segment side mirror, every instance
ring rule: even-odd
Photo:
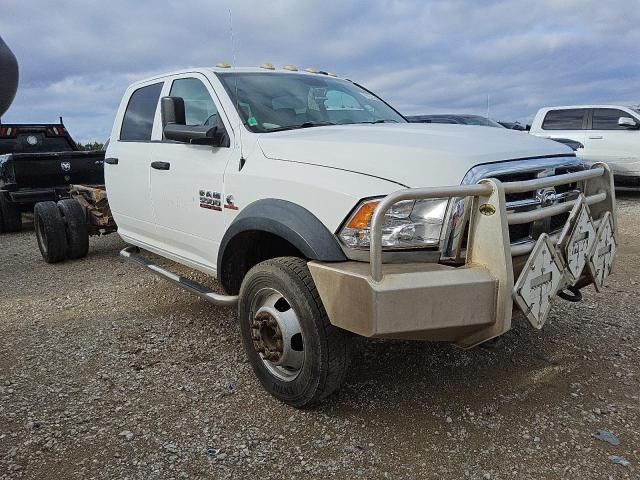
[[[185,143],[201,145],[208,145],[215,146],[219,145],[220,141],[217,127],[203,126],[197,126],[183,125],[172,123],[168,123],[164,128],[164,135],[166,139]]]
[[[640,126],[633,118],[629,117],[619,117],[618,121],[618,125],[621,127],[632,129],[639,129],[640,127]]]
[[[185,107],[183,98],[179,97],[172,97],[168,96],[161,99],[161,113],[163,129],[169,124],[174,123],[172,124],[184,125],[186,124]]]
[[[218,132],[219,130],[217,126],[196,126],[186,125],[185,107],[183,98],[179,97],[163,97],[161,100],[161,113],[164,138],[170,140],[186,143],[203,145],[220,146],[222,141],[221,136]]]

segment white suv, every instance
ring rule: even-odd
[[[640,187],[640,108],[636,108],[614,105],[581,105],[543,108],[538,111],[532,123],[530,133],[539,137],[552,138],[565,138],[581,142],[584,147],[578,150],[578,155],[588,162],[604,162],[609,165],[614,174],[617,187]]]

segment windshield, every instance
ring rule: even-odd
[[[237,73],[217,73],[220,79],[247,128],[254,132],[266,132],[325,125],[393,122],[394,123],[406,123],[402,116],[378,97],[350,82],[327,76],[289,73]]]

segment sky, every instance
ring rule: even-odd
[[[128,84],[157,73],[196,66],[211,66],[223,60],[238,66],[256,66],[266,62],[319,68],[359,82],[383,97],[404,114],[435,113],[488,113],[493,119],[526,122],[543,106],[584,103],[640,104],[640,0],[453,0],[449,1],[401,0],[352,1],[346,0],[273,0],[93,1],[1,0],[0,34],[17,56],[20,66],[20,82],[17,97],[2,121],[19,123],[54,122],[61,116],[77,141],[103,141],[108,137],[121,96]]]

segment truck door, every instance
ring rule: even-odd
[[[110,206],[118,227],[118,231],[125,240],[138,244],[152,244],[156,235],[154,217],[150,191],[149,178],[150,149],[155,117],[157,113],[163,81],[136,88],[130,96],[125,94],[124,101],[128,101],[122,116],[116,119],[106,154],[104,170]]]
[[[224,229],[224,217],[223,210],[225,202],[224,173],[229,160],[240,154],[232,147],[215,147],[204,145],[194,145],[163,140],[153,145],[150,172],[152,197],[158,231],[164,249],[202,270],[212,272],[216,266],[218,248]],[[165,88],[165,95],[180,97],[184,100],[187,125],[219,125],[220,118],[228,134],[231,130],[208,79],[198,73],[175,77]]]
[[[630,113],[619,109],[611,108],[593,108],[590,127],[586,135],[584,151],[581,156],[586,160],[592,162],[602,161],[608,164],[616,175],[640,175],[640,131],[621,126],[617,123],[620,117],[630,117],[640,124],[640,120]]]
[[[577,141],[584,144],[585,135],[585,131],[587,124],[587,109],[574,108],[568,109],[559,109],[549,110],[546,114],[542,122],[541,131],[538,135],[547,138],[562,138]],[[579,150],[577,155],[581,155],[581,150]]]

